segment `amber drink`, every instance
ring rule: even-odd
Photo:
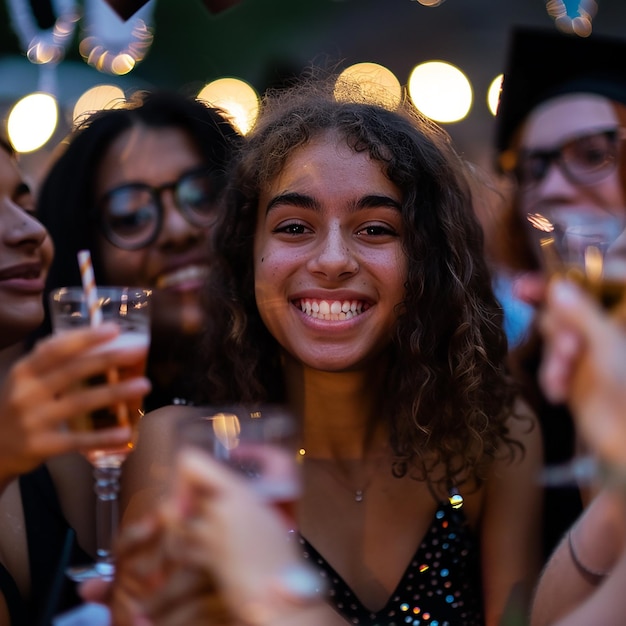
[[[135,362],[110,370],[105,374],[89,378],[79,384],[88,385],[99,385],[118,382],[144,374],[150,338],[149,304],[151,292],[144,289],[125,287],[96,288],[97,304],[101,313],[101,321],[114,322],[120,326],[121,332],[115,339],[96,348],[94,352],[114,351],[122,347],[144,348]],[[54,333],[59,333],[82,326],[90,325],[92,321],[83,290],[79,287],[66,287],[54,291],[50,297],[51,315]],[[115,404],[77,417],[69,422],[70,427],[76,430],[95,430],[127,425],[135,432],[142,413],[142,399]],[[134,445],[134,435],[125,445],[114,448],[91,450],[84,454],[93,465],[120,465]]]
[[[613,311],[624,306],[624,297],[626,290],[626,211],[620,207],[599,208],[594,206],[560,205],[546,208],[540,213],[529,213],[527,218],[543,269],[549,277],[570,279],[592,294],[605,309]]]

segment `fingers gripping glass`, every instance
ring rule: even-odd
[[[98,207],[98,220],[108,241],[115,246],[127,250],[137,250],[150,245],[158,236],[162,228],[164,208],[162,199],[164,191],[172,192],[174,204],[184,217],[192,224],[199,227],[209,227],[214,223],[217,213],[217,198],[222,187],[215,173],[204,168],[187,172],[176,181],[156,187],[141,183],[130,183],[111,190],[105,194]]]
[[[507,169],[515,175],[520,186],[524,189],[532,188],[543,180],[553,164],[557,165],[570,182],[576,184],[587,185],[596,183],[608,176],[616,169],[620,154],[620,144],[626,135],[626,131],[620,128],[591,133],[574,138],[551,150],[539,150],[521,151],[514,160],[508,156],[506,160],[513,161]]]

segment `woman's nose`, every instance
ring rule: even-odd
[[[36,247],[41,246],[47,236],[47,231],[41,222],[10,199],[6,197],[0,200],[0,228],[3,237],[6,243],[14,246],[30,244]]]
[[[311,271],[323,274],[330,279],[341,278],[352,275],[358,271],[359,265],[351,245],[349,238],[342,232],[341,228],[337,227],[331,229],[321,238],[310,263],[310,267]]]
[[[157,238],[157,245],[174,247],[187,245],[191,242],[195,242],[207,236],[208,229],[192,224],[185,216],[177,204],[175,199],[172,193],[167,192],[162,194],[161,199],[163,214],[163,218],[161,226],[161,230]]]

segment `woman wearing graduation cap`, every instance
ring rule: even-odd
[[[623,154],[626,122],[626,41],[593,36],[586,39],[538,30],[518,29],[513,33],[497,117],[496,142],[499,169],[510,176],[514,184],[514,198],[502,230],[502,264],[511,271],[522,273],[515,290],[519,295],[538,304],[543,296],[544,282],[526,232],[525,217],[528,212],[541,213],[557,205],[590,206],[609,211],[626,206],[626,160]],[[581,507],[578,490],[569,488],[546,489],[544,546],[547,554],[556,546],[535,599],[532,626],[553,623],[600,585],[617,560],[622,549],[626,522],[621,508],[614,506],[611,497],[602,489],[576,521],[577,512]],[[543,427],[546,465],[567,461],[577,450],[578,445],[569,414],[564,406],[551,405],[539,391],[536,374],[541,348],[537,334],[531,331],[528,340],[512,353],[511,364],[525,383]]]

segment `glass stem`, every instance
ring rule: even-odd
[[[96,569],[105,578],[112,578],[114,573],[113,543],[118,529],[118,504],[119,482],[121,467],[105,467],[94,467],[95,485],[94,489],[97,496],[96,513],[97,555]]]

